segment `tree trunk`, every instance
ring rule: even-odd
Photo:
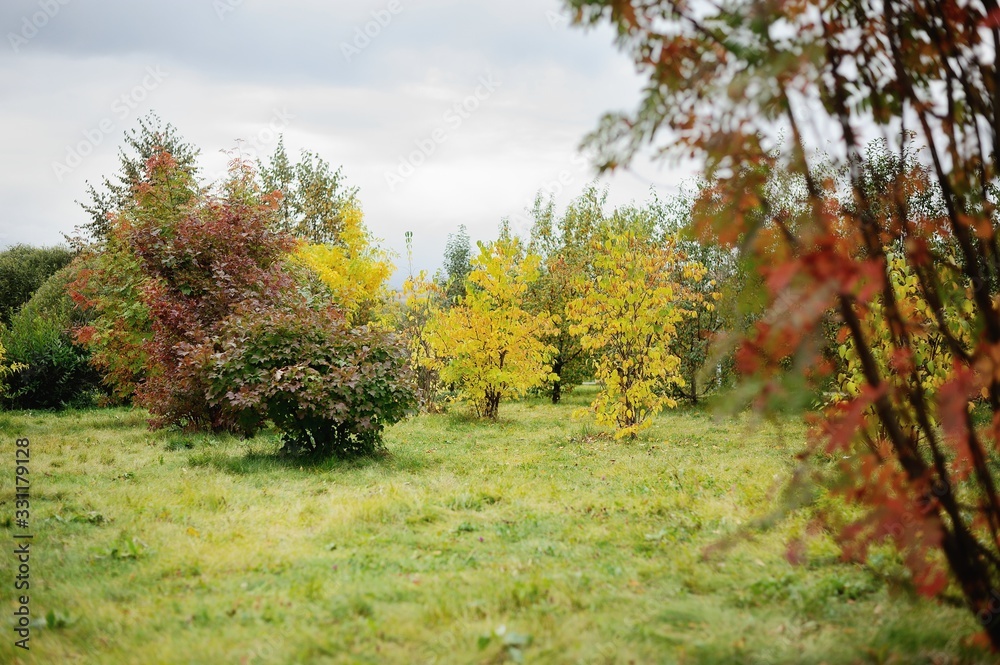
[[[561,399],[561,391],[563,363],[560,358],[553,363],[553,373],[559,377],[559,380],[554,381],[552,385],[551,398],[551,403],[555,405],[559,403]]]
[[[491,420],[497,420],[500,400],[500,393],[495,391],[487,391],[484,398],[483,404],[482,417]]]

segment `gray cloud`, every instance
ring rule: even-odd
[[[417,268],[436,268],[447,233],[465,223],[475,239],[492,237],[501,217],[518,215],[540,189],[550,184],[563,204],[593,177],[577,156],[576,147],[604,111],[633,106],[640,86],[629,63],[612,49],[610,33],[571,30],[557,17],[558,1],[514,0],[503,3],[463,0],[399,0],[401,10],[384,26],[371,27],[374,11],[384,23],[389,1],[337,2],[239,0],[180,0],[169,3],[67,0],[9,0],[0,7],[0,87],[0,135],[7,157],[0,166],[0,193],[6,205],[0,227],[0,245],[17,242],[52,243],[85,219],[73,202],[84,195],[85,182],[113,172],[121,136],[143,113],[154,109],[203,150],[205,173],[221,173],[227,157],[219,151],[241,143],[243,150],[271,151],[275,128],[283,130],[289,149],[307,148],[342,166],[349,180],[360,187],[369,226],[402,254],[404,231],[414,230]],[[636,171],[647,175],[622,174],[610,182],[615,202],[644,197],[652,181],[671,188],[686,171],[639,163]],[[391,189],[385,177],[441,127],[448,135],[404,182]],[[444,115],[474,93],[482,77],[491,77],[501,84],[454,128]],[[55,3],[59,10],[14,52],[9,42],[39,10],[39,1]],[[365,27],[377,36],[348,58],[343,51]],[[90,142],[90,149],[69,172],[58,169]]]

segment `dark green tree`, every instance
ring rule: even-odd
[[[33,247],[22,243],[0,251],[0,322],[5,324],[9,323],[13,314],[32,297],[33,293],[54,274],[69,264],[73,257],[73,252],[66,247]]]
[[[442,269],[444,286],[448,302],[453,305],[466,295],[466,279],[471,271],[472,250],[470,238],[464,225],[460,225],[457,233],[449,234],[445,249]]]
[[[22,367],[11,374],[7,381],[8,389],[4,398],[5,405],[12,408],[35,409],[58,408],[69,405],[89,405],[100,392],[100,374],[91,366],[87,350],[73,341],[73,329],[87,322],[86,313],[76,306],[66,288],[75,279],[80,266],[74,262],[52,275],[14,315],[9,327],[0,330],[0,341],[7,351],[7,360]]]

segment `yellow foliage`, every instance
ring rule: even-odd
[[[531,314],[522,307],[529,283],[537,279],[540,256],[524,253],[519,239],[506,237],[492,243],[479,245],[480,253],[472,262],[472,270],[467,279],[467,294],[459,304],[437,316],[431,324],[430,339],[443,381],[457,385],[462,395],[470,401],[479,416],[496,419],[501,399],[520,396],[553,376],[548,361],[555,349],[540,340],[553,330],[553,317],[547,313]]]
[[[410,355],[410,363],[417,377],[418,399],[423,410],[430,411],[436,409],[438,382],[438,360],[431,341],[431,324],[440,314],[442,303],[447,299],[443,288],[427,277],[426,271],[422,271],[415,277],[411,276],[403,283],[403,306],[399,328],[401,334],[407,345]]]
[[[889,381],[911,383],[914,375],[904,369],[912,365],[916,370],[916,375],[925,394],[932,395],[948,380],[954,361],[949,345],[939,331],[933,306],[924,297],[919,281],[902,254],[885,248],[888,264],[887,274],[896,306],[903,317],[910,324],[906,332],[910,340],[912,356],[893,358],[896,346],[893,340],[893,332],[887,322],[881,294],[875,296],[863,313],[862,326],[873,357],[880,367],[880,374]],[[958,341],[967,347],[974,336],[971,286],[951,283],[949,288],[965,297],[943,298],[944,305],[941,315]],[[859,396],[866,381],[852,336],[837,348],[842,370],[837,375],[836,389],[831,398],[831,403],[839,403]],[[901,403],[897,408],[908,411],[912,407]]]
[[[599,424],[614,426],[616,438],[635,435],[651,425],[651,417],[666,407],[675,408],[676,402],[666,394],[671,385],[684,385],[680,372],[680,359],[669,352],[670,341],[676,336],[676,324],[691,314],[679,305],[682,294],[680,286],[671,280],[672,268],[680,264],[683,257],[676,252],[672,244],[660,245],[626,233],[614,234],[593,246],[594,275],[579,276],[584,295],[567,305],[567,315],[573,323],[571,333],[580,335],[583,348],[596,353],[596,376],[602,387],[591,408]],[[700,281],[705,269],[695,262],[682,265],[684,278]]]
[[[342,227],[339,233],[337,244],[302,244],[293,255],[293,260],[315,272],[332,293],[334,301],[344,310],[349,320],[356,325],[373,322],[386,323],[387,312],[385,305],[389,299],[388,280],[395,269],[389,253],[375,243],[364,224],[362,210],[355,204],[349,204],[342,212]]]
[[[28,366],[18,363],[6,364],[5,360],[7,353],[5,348],[0,341],[0,397],[6,395],[7,386],[5,381],[8,377],[16,372],[26,368]]]
[[[421,271],[417,276],[407,278],[403,286],[403,303],[404,307],[403,320],[401,328],[408,340],[412,364],[416,367],[431,367],[436,359],[431,346],[428,325],[440,312],[440,306],[445,297],[444,290],[429,278],[426,271]]]

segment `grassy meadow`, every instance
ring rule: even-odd
[[[885,663],[942,665],[991,662],[991,657],[963,645],[976,626],[965,610],[916,598],[884,580],[896,564],[887,553],[879,570],[840,563],[829,540],[812,540],[808,564],[793,567],[784,558],[785,541],[804,527],[800,516],[706,558],[704,549],[769,510],[805,433],[794,423],[780,429],[745,418],[724,421],[695,410],[669,412],[638,442],[614,442],[571,415],[593,395],[583,389],[556,407],[537,400],[502,406],[500,424],[477,423],[458,412],[418,417],[388,430],[386,456],[309,465],[277,456],[278,439],[267,435],[247,441],[146,430],[144,412],[124,409],[0,414],[0,537],[4,538],[0,590],[5,626],[0,663],[94,663],[506,663]],[[31,651],[13,647],[14,438],[31,440]]]

